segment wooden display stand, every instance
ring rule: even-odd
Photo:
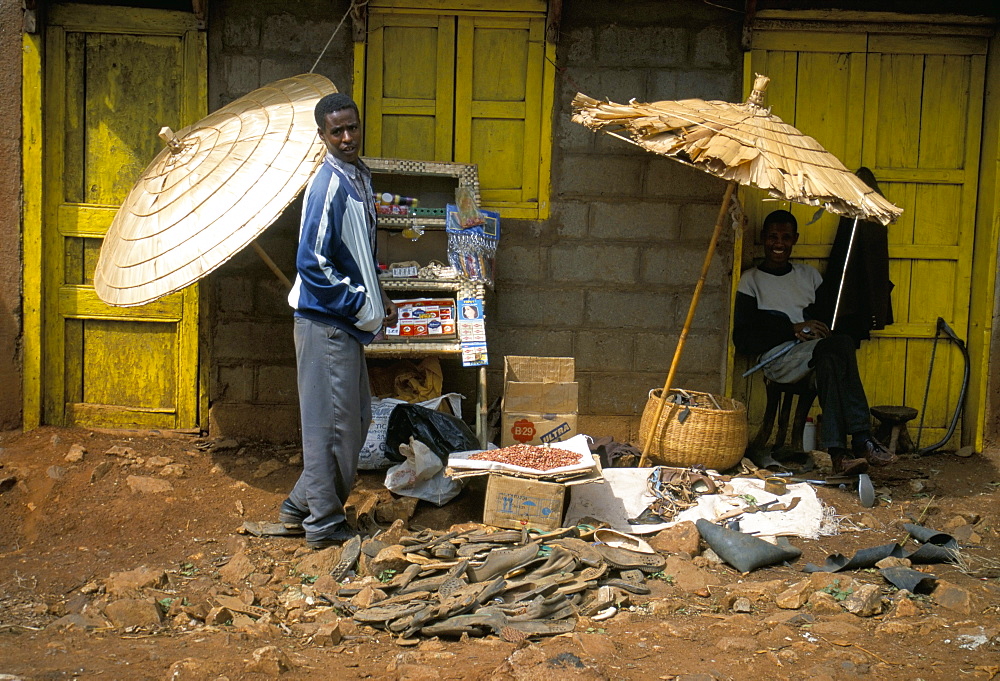
[[[478,203],[480,197],[476,165],[377,158],[363,158],[364,162],[371,168],[375,193],[386,192],[419,198],[421,208],[440,208],[442,214],[409,216],[377,215],[380,258],[384,261],[416,260],[424,266],[435,260],[446,264],[447,252],[446,220],[443,211],[446,203],[454,203],[454,191],[462,185],[471,189]],[[448,297],[457,300],[465,298],[485,299],[484,282],[470,280],[461,276],[450,278],[394,278],[382,276],[381,280],[386,293],[392,298]],[[388,359],[437,357],[461,360],[462,346],[459,339],[424,340],[396,338],[374,342],[367,347],[366,355],[371,358]],[[488,435],[486,419],[488,404],[485,366],[478,366],[477,379],[476,414],[476,433],[482,447],[486,447]],[[417,224],[425,230],[425,235],[415,242],[399,236],[403,230]]]

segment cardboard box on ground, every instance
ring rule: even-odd
[[[505,356],[504,391],[501,421],[501,447],[520,443],[533,445],[548,444],[568,439],[577,433],[577,418],[579,385],[575,380],[575,362],[573,357],[551,357]]]

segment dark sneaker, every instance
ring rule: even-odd
[[[302,523],[309,513],[298,509],[287,497],[282,503],[279,510],[279,514],[278,518],[280,523],[284,524],[288,529],[298,529],[302,528]]]
[[[832,464],[832,473],[836,476],[854,476],[866,472],[869,468],[869,462],[863,458],[848,458],[847,449],[830,447],[829,452]]]
[[[893,454],[879,442],[872,437],[867,437],[859,442],[853,442],[853,449],[855,454],[863,456],[872,466],[884,466],[894,463],[898,458]]]
[[[320,550],[328,548],[332,546],[339,546],[358,536],[357,533],[352,530],[345,524],[338,528],[333,532],[327,535],[314,537],[307,534],[306,541],[308,547],[315,550]]]

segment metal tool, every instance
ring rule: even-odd
[[[970,376],[970,359],[968,350],[965,344],[942,318],[938,317],[934,341],[922,408],[916,448],[918,454],[922,455],[935,451],[947,442],[954,433],[964,403]],[[922,436],[927,404],[937,345],[942,333],[959,347],[962,353],[964,361],[964,374],[959,397],[945,436],[939,442],[924,448],[920,448],[920,441]]]

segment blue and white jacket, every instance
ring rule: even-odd
[[[297,276],[288,298],[289,303],[295,310],[295,315],[342,329],[364,344],[368,344],[382,325],[385,314],[378,279],[378,271],[365,201],[332,155],[328,154],[309,183],[304,197],[296,262]]]

